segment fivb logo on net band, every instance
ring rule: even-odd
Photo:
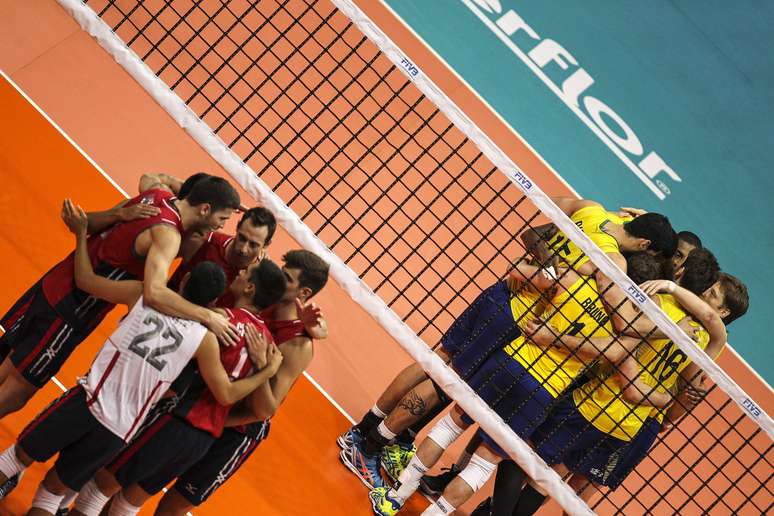
[[[460,0],[470,9],[531,69],[614,153],[658,198],[663,199],[672,192],[664,180],[668,178],[676,182],[682,181],[678,174],[654,151],[646,153],[642,143],[630,126],[609,106],[601,100],[585,93],[596,82],[587,71],[581,67],[571,53],[553,39],[541,37],[514,9],[503,10],[500,0]],[[528,50],[517,46],[514,37],[520,31],[536,43]],[[543,70],[550,70],[553,75],[558,68],[567,72],[560,84],[553,81]]]

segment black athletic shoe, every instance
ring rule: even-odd
[[[488,497],[477,506],[470,514],[470,516],[491,516],[491,504],[492,498]]]
[[[443,468],[441,474],[434,476],[424,475],[420,481],[420,488],[423,493],[429,496],[440,496],[451,481],[460,473],[461,469],[454,463],[450,468]]]
[[[18,474],[10,478],[4,483],[0,487],[0,499],[4,499],[19,483],[20,475]]]

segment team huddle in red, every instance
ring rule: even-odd
[[[59,455],[35,494],[29,514],[136,515],[146,500],[174,481],[156,508],[156,515],[181,515],[203,503],[242,466],[269,431],[270,419],[313,357],[313,339],[327,338],[327,327],[318,308],[308,301],[327,284],[328,266],[319,256],[301,249],[285,253],[282,268],[267,258],[266,250],[277,227],[273,215],[264,208],[243,209],[237,191],[224,179],[199,172],[184,181],[164,174],[142,176],[139,195],[107,211],[87,213],[67,199],[62,206],[62,219],[75,237],[75,250],[46,273],[0,319],[4,333],[0,340],[0,418],[21,409],[59,370],[75,348],[88,337],[116,304],[130,309],[99,351],[86,375],[30,422],[12,446],[0,453],[0,498],[5,497],[18,483],[26,467]],[[237,210],[243,212],[234,236],[219,231]],[[170,278],[171,267],[178,256],[183,260]]]

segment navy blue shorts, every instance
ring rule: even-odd
[[[502,350],[494,353],[475,373],[468,382],[475,392],[497,412],[516,434],[527,440],[543,422],[555,401],[552,395],[519,363]],[[504,456],[508,456],[485,432],[479,431],[485,442],[496,452]],[[473,422],[466,415],[467,422]]]
[[[624,441],[599,430],[578,411],[571,396],[566,396],[555,408],[543,424],[535,432],[532,437],[536,452],[550,465],[564,463],[572,472],[585,475],[589,480],[614,490],[619,486],[628,475],[647,454],[658,434],[661,426],[657,420],[649,417],[632,441]]]
[[[500,349],[518,337],[521,333],[514,319],[510,303],[512,295],[505,282],[499,281],[481,293],[454,322],[442,338],[442,347],[450,355],[452,364],[462,378],[469,379],[491,354]]]
[[[59,455],[54,466],[64,485],[77,492],[92,478],[96,471],[109,462],[125,445],[124,441],[101,424],[89,411],[84,389],[79,385],[66,392],[47,407],[22,431],[18,440],[18,446],[37,462],[45,462],[58,453]]]
[[[260,443],[269,435],[270,421],[264,421],[257,433],[246,434],[231,428],[225,428],[221,437],[217,439],[203,457],[180,476],[175,484],[174,489],[194,506],[198,506],[202,504],[241,467],[252,454]]]

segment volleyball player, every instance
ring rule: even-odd
[[[97,274],[110,279],[144,279],[144,302],[162,312],[202,322],[226,342],[233,342],[234,331],[222,315],[187,301],[166,286],[168,271],[179,250],[182,232],[193,230],[214,230],[220,228],[239,205],[239,195],[224,179],[209,177],[197,182],[184,200],[177,200],[169,189],[152,188],[127,202],[125,206],[142,204],[159,208],[156,215],[115,224],[100,234],[90,236],[88,248]],[[78,344],[92,332],[114,305],[89,294],[74,286],[72,253],[49,271],[19,299],[2,320],[2,326],[8,330],[0,339],[11,351],[0,368],[0,417],[20,409],[59,369]]]
[[[328,279],[328,265],[315,254],[305,250],[293,250],[283,256],[283,270],[287,279],[287,289],[281,301],[260,314],[265,320],[283,357],[281,366],[271,381],[254,392],[242,403],[234,407],[229,415],[227,426],[223,433],[200,460],[185,471],[177,480],[174,486],[166,492],[159,504],[156,514],[171,515],[182,515],[203,503],[238,471],[268,434],[270,426],[270,420],[284,400],[292,387],[313,358],[314,347],[301,316],[301,308],[309,306],[308,301],[323,288]]]
[[[129,313],[99,351],[87,376],[53,403],[30,423],[20,435],[18,442],[0,455],[0,483],[22,472],[33,462],[43,462],[59,452],[58,459],[38,488],[29,514],[55,514],[67,492],[75,493],[131,439],[150,408],[158,401],[191,358],[198,360],[202,374],[219,399],[230,402],[240,399],[275,374],[271,368],[240,382],[231,382],[219,359],[219,347],[214,335],[199,323],[165,315],[145,305],[142,298],[142,284],[137,281],[112,281],[94,274],[88,253],[86,237],[87,218],[84,212],[66,201],[63,210],[63,218],[75,235],[77,244],[73,262],[76,286],[111,303],[128,305]],[[203,262],[187,275],[181,287],[182,296],[201,307],[210,304],[225,288],[225,275],[219,266],[211,262]]]
[[[119,453],[109,465],[97,472],[93,481],[87,483],[76,500],[74,514],[98,515],[111,496],[120,492],[111,503],[111,514],[136,514],[145,501],[203,457],[222,432],[233,400],[221,399],[210,388],[202,376],[191,385],[171,412],[164,414],[143,429],[125,449]],[[238,329],[240,338],[236,345],[221,347],[219,359],[232,381],[249,376],[254,366],[248,357],[246,327],[253,324],[271,342],[271,336],[265,323],[258,315],[259,311],[276,303],[284,295],[287,281],[282,271],[271,260],[265,259],[249,266],[240,273],[230,287],[237,300],[234,309],[223,309],[229,319]],[[273,356],[281,361],[281,354],[277,351]],[[276,367],[270,376],[276,373]]]

